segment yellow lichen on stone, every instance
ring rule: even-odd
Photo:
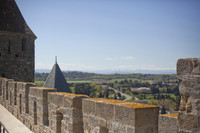
[[[86,95],[78,94],[69,93],[65,92],[52,92],[50,93],[56,94],[69,96],[73,97],[78,96],[83,96],[88,97]]]
[[[130,107],[137,108],[145,108],[156,107],[158,106],[152,105],[143,104],[139,103],[127,102],[118,100],[106,99],[97,98],[93,98],[89,100],[97,101],[105,103],[117,104],[118,105]]]
[[[40,87],[32,87],[36,89],[47,90],[56,90],[54,88],[50,88]]]
[[[162,116],[165,116],[177,118],[178,117],[178,113],[174,113],[176,114],[162,114]]]

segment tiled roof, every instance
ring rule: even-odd
[[[0,0],[0,31],[6,31],[22,33],[27,34],[34,36],[36,35],[32,32],[32,31],[28,26],[25,21],[15,1],[16,0]]]
[[[56,63],[58,62],[56,62],[53,67],[45,82],[44,87],[51,88],[56,88],[57,90],[57,92],[67,92],[71,93],[71,91],[64,77],[63,73],[62,73],[60,68],[58,64]]]

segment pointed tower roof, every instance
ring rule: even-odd
[[[16,0],[0,0],[0,31],[6,31],[22,33],[34,36],[36,37],[34,33],[32,31],[28,26],[25,21],[15,1]]]
[[[67,92],[71,93],[71,91],[64,77],[63,73],[62,73],[60,68],[58,64],[57,63],[57,58],[55,62],[55,63],[51,71],[46,80],[44,84],[44,87],[52,88],[56,88],[57,90],[57,92]]]

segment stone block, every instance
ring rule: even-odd
[[[89,115],[88,118],[88,124],[94,127],[98,127],[99,122],[99,118],[93,115]]]
[[[82,122],[83,118],[82,110],[80,109],[75,109],[77,108],[73,109],[72,108],[73,119],[73,123],[77,123]]]
[[[30,90],[29,94],[36,97],[41,98],[46,98],[47,100],[47,93],[50,92],[56,91],[57,90],[52,88],[38,87],[30,87],[30,88],[29,92]]]
[[[99,125],[103,127],[107,127],[107,121],[105,119],[99,118]]]
[[[123,123],[129,125],[135,126],[135,108],[128,107],[124,106],[115,105],[114,113],[115,115],[115,121],[121,123]]]
[[[83,113],[88,114],[96,115],[95,114],[95,110],[96,106],[95,101],[91,101],[90,99],[83,99],[82,103],[83,101],[82,105],[83,103],[82,107]]]
[[[189,58],[185,59],[179,59],[177,63],[177,74],[180,75],[192,75],[190,74],[195,75],[200,75],[200,58]]]
[[[182,113],[184,112],[179,112],[178,117],[178,119],[179,125],[178,125],[180,129],[182,129],[191,130],[200,128],[199,125],[200,125],[199,120],[200,119],[199,116],[190,114]]]
[[[157,133],[158,131],[158,120],[159,108],[157,107],[152,107],[150,108],[136,108],[135,111],[135,127],[136,133],[147,133],[145,132],[152,133]]]
[[[109,103],[104,103],[97,101],[96,102],[96,106],[95,110],[96,114],[95,115],[106,120],[114,120],[114,105]]]
[[[178,114],[171,115],[167,114],[163,115],[159,115],[159,133],[178,133],[178,118],[177,120]]]
[[[53,93],[55,92],[51,92],[49,93],[48,94],[48,100],[51,104],[55,104],[56,106],[63,107],[64,105],[64,95]]]
[[[127,127],[127,131],[125,132],[130,133],[135,133],[135,127]]]

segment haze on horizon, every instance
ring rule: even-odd
[[[36,69],[51,69],[54,63],[55,56],[58,56],[58,62],[62,70],[89,71],[93,72],[100,71],[134,71],[138,70],[149,71],[175,71],[177,59],[182,58],[200,58],[200,1],[196,0],[169,0],[165,1],[149,0],[83,0],[75,0],[71,1],[67,0],[61,0],[57,1],[53,0],[36,0],[32,1],[26,0],[16,0],[17,3],[26,21],[38,38],[35,45]]]

